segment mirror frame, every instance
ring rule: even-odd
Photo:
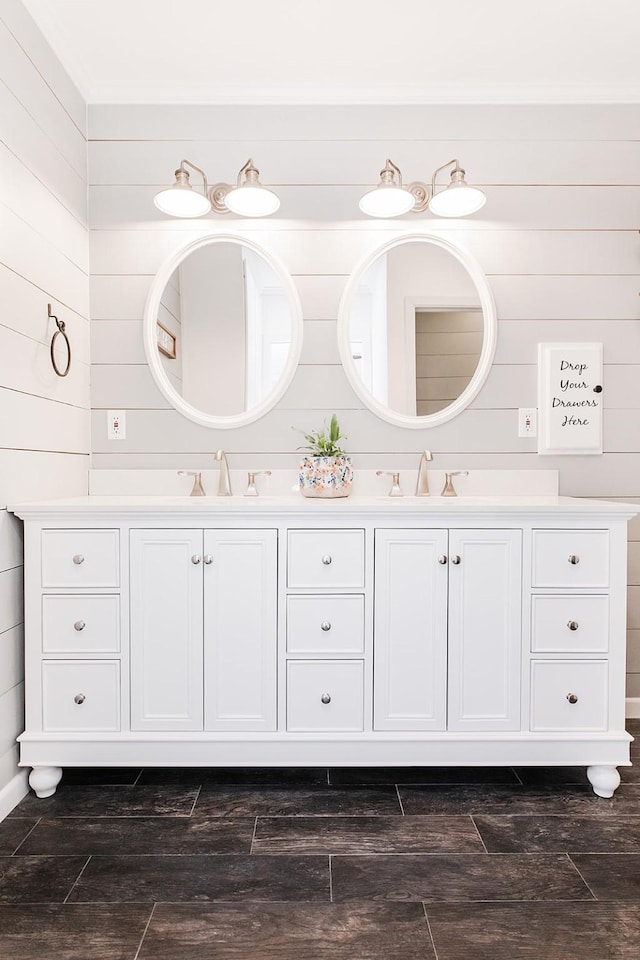
[[[397,426],[418,429],[428,428],[440,425],[452,419],[465,409],[478,394],[485,382],[493,362],[497,340],[497,315],[492,292],[482,268],[471,254],[458,244],[435,233],[425,231],[402,234],[378,247],[358,264],[350,276],[341,300],[338,315],[338,344],[342,365],[351,386],[368,409],[382,419]],[[394,411],[381,403],[366,389],[357,373],[351,354],[349,335],[349,317],[353,301],[363,276],[376,259],[396,247],[410,242],[426,242],[446,250],[458,260],[470,275],[478,294],[483,315],[483,345],[474,375],[458,398],[441,411],[423,416],[411,416]]]
[[[290,386],[298,366],[302,347],[303,317],[298,293],[291,277],[279,259],[255,242],[240,234],[228,232],[216,233],[203,235],[180,246],[162,264],[152,281],[147,297],[143,315],[143,334],[146,359],[157,387],[175,410],[194,422],[210,428],[225,429],[242,427],[258,420],[275,406]],[[202,411],[188,403],[172,386],[165,373],[156,344],[156,325],[159,307],[165,287],[176,268],[193,252],[207,246],[222,242],[233,243],[250,249],[267,261],[278,277],[286,294],[292,316],[291,344],[288,359],[278,385],[258,404],[250,410],[229,416],[219,416]]]

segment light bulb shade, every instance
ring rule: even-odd
[[[184,166],[190,161],[182,161],[181,166],[175,171],[176,183],[160,192],[154,197],[154,205],[164,213],[172,216],[190,218],[202,216],[210,211],[211,204],[206,194],[206,180],[203,173],[204,185],[204,193],[200,193],[191,187],[188,172]]]
[[[486,202],[486,195],[477,188],[468,185],[464,179],[464,172],[458,168],[451,173],[452,182],[445,188],[432,196],[428,204],[429,210],[434,214],[444,217],[459,217],[469,215],[479,210]]]
[[[154,205],[165,214],[177,217],[192,218],[204,215],[210,211],[211,205],[208,199],[201,194],[193,190],[192,186],[176,184],[158,193],[154,198]]]
[[[260,184],[250,183],[244,183],[229,190],[224,197],[224,203],[231,212],[241,216],[250,217],[261,217],[269,215],[277,211],[280,206],[280,201],[277,195],[272,191]]]
[[[415,197],[408,190],[393,184],[381,183],[363,196],[359,202],[359,207],[362,212],[370,216],[383,218],[399,216],[408,212],[414,207]]]

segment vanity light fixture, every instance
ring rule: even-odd
[[[262,185],[259,180],[259,171],[250,158],[239,171],[235,187],[225,183],[218,183],[209,189],[206,175],[203,170],[187,160],[182,160],[179,167],[175,172],[176,182],[156,195],[154,199],[155,205],[164,213],[178,217],[198,217],[209,213],[212,209],[219,214],[233,213],[247,217],[261,217],[274,213],[280,207],[280,201],[275,193]],[[199,192],[191,186],[187,166],[198,172],[203,178],[203,193]]]
[[[395,217],[408,212],[421,213],[428,209],[436,215],[446,217],[456,217],[465,216],[475,212],[483,206],[486,200],[484,193],[476,187],[469,186],[465,180],[465,171],[461,168],[458,159],[451,160],[436,169],[432,176],[430,185],[420,182],[413,182],[404,187],[400,169],[388,158],[384,168],[381,172],[379,184],[361,198],[359,205],[362,212],[370,216],[383,217]],[[450,166],[454,168],[451,173],[451,183],[436,193],[436,178],[439,173]]]
[[[456,217],[469,215],[479,210],[486,202],[486,195],[480,190],[467,184],[465,180],[465,171],[460,167],[458,159],[454,159],[436,169],[432,177],[431,192],[428,207],[431,212],[439,216],[448,217]],[[438,173],[451,165],[455,168],[451,171],[450,182],[441,192],[436,193],[436,178]]]
[[[191,218],[204,215],[211,210],[211,203],[208,197],[208,187],[206,175],[200,168],[187,160],[181,160],[179,168],[175,172],[176,182],[167,188],[159,192],[154,198],[154,203],[159,210],[171,216]],[[190,167],[202,175],[204,188],[203,194],[195,190],[190,183],[190,178],[186,166]]]
[[[369,216],[380,217],[395,217],[408,212],[414,208],[417,199],[410,190],[403,186],[401,170],[388,158],[380,174],[380,182],[360,199],[359,206],[361,211]]]
[[[259,217],[266,216],[275,212],[279,209],[280,201],[275,193],[262,185],[259,180],[259,171],[250,158],[239,171],[235,187],[225,184],[216,184],[211,191],[211,199],[214,210],[219,213],[232,212],[238,215],[249,217]]]

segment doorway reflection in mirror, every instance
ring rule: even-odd
[[[484,317],[477,289],[466,268],[447,250],[433,244],[415,242],[398,244],[376,258],[362,276],[353,299],[349,319],[349,340],[354,367],[365,389],[381,404],[399,414],[410,416],[426,416],[445,409],[462,394],[476,372],[483,345]]]

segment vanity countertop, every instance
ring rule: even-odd
[[[231,516],[244,520],[252,516],[277,520],[288,519],[298,522],[308,517],[311,522],[331,522],[331,517],[342,523],[345,516],[368,518],[398,516],[416,518],[432,517],[440,520],[489,518],[498,515],[513,518],[538,515],[573,516],[612,518],[616,516],[629,518],[640,512],[640,505],[620,502],[559,496],[489,496],[425,497],[353,496],[333,499],[305,498],[298,494],[280,496],[233,497],[145,496],[90,496],[10,504],[8,510],[25,519],[49,519],[54,515],[68,519],[75,517],[84,521],[94,517],[96,521],[114,520],[143,515],[148,519],[169,521],[172,517],[183,521],[188,516],[203,518],[223,518]]]

